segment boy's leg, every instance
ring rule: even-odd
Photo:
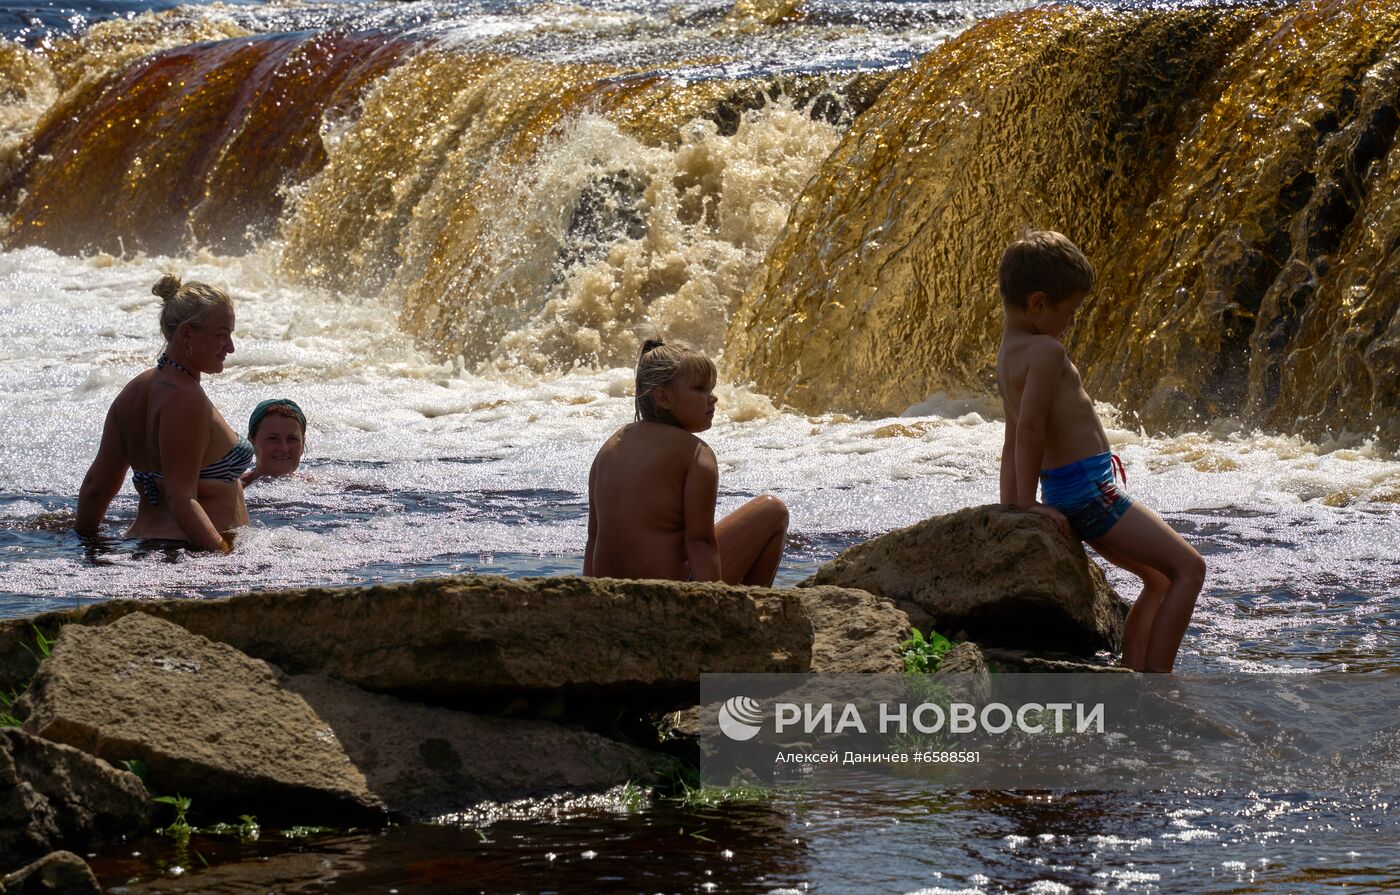
[[[1123,554],[1109,547],[1100,540],[1095,548],[1107,561],[1134,574],[1143,581],[1143,589],[1131,608],[1125,623],[1122,650],[1122,662],[1124,666],[1136,670],[1142,670],[1145,665],[1147,651],[1153,619],[1170,585],[1170,580],[1163,574],[1148,566],[1133,561]]]
[[[1150,620],[1147,646],[1140,670],[1168,672],[1172,669],[1179,646],[1190,620],[1196,600],[1204,581],[1205,563],[1196,550],[1156,515],[1140,503],[1134,503],[1108,533],[1089,543],[1102,553],[1112,552],[1131,562],[1153,569],[1166,577],[1169,583]]]
[[[719,549],[723,578],[727,583],[771,586],[780,562],[788,523],[788,512],[784,503],[776,497],[765,495],[749,501],[716,524],[715,531]]]

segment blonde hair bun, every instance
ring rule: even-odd
[[[179,277],[172,274],[165,274],[161,278],[152,288],[152,293],[167,302],[173,299],[180,290],[182,283]]]

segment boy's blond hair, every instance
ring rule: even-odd
[[[1000,295],[1005,304],[1024,310],[1029,296],[1036,291],[1047,293],[1053,303],[1091,292],[1096,278],[1094,268],[1082,251],[1062,233],[1045,230],[1026,230],[1008,247],[1001,257],[998,274]]]

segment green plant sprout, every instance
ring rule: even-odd
[[[942,662],[944,655],[954,647],[954,643],[935,631],[930,631],[927,640],[917,628],[911,628],[912,636],[900,644],[901,655],[906,673],[928,674],[936,671]]]
[[[181,795],[154,797],[152,801],[158,803],[172,806],[175,811],[175,817],[171,824],[164,828],[157,831],[176,840],[177,844],[183,847],[188,844],[189,839],[194,829],[189,823],[186,816],[189,808],[192,803],[192,799]]]

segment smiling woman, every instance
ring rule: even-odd
[[[243,474],[241,481],[246,486],[260,478],[289,476],[296,472],[301,460],[305,445],[306,418],[300,407],[294,401],[284,398],[273,398],[260,402],[249,417],[248,437],[254,449],[256,461],[252,469]]]
[[[124,387],[108,410],[97,455],[82,483],[74,528],[81,534],[96,533],[129,468],[140,499],[136,518],[125,537],[185,541],[205,549],[229,551],[232,544],[225,533],[248,522],[239,478],[254,457],[251,444],[235,434],[205,394],[200,376],[223,372],[225,357],[233,352],[234,308],[226,293],[202,283],[181,284],[178,278],[166,274],[151,290],[163,300],[159,326],[166,343],[155,367],[139,374]]]

